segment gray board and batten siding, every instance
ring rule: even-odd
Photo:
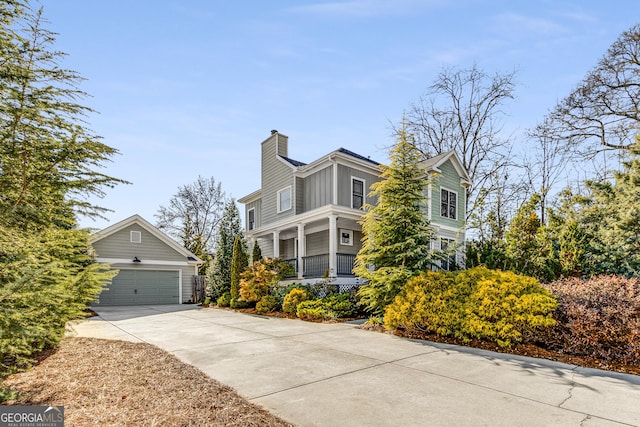
[[[317,208],[328,205],[333,203],[332,199],[333,179],[333,166],[330,165],[304,178],[304,212],[310,211]]]
[[[364,189],[365,203],[375,205],[377,199],[369,196],[371,184],[381,180],[380,177],[363,171],[359,169],[354,168],[340,164],[338,164],[338,182],[343,185],[338,185],[338,205],[348,207],[352,207],[352,179],[357,178],[364,181]]]
[[[288,187],[291,187],[292,206],[295,206],[295,193],[294,170],[292,166],[278,156],[287,157],[287,142],[288,138],[284,135],[276,133],[262,143],[262,171],[261,184],[262,204],[260,224],[267,224],[286,217],[294,215],[295,209],[289,209],[283,212],[278,212],[278,192]]]
[[[109,234],[91,240],[99,262],[108,262],[112,268],[120,271],[110,284],[100,295],[98,304],[107,305],[168,304],[184,303],[191,300],[193,276],[197,273],[197,266],[188,262],[189,251],[180,252],[171,246],[179,246],[175,243],[168,244],[136,222]],[[139,243],[132,239],[131,232],[139,233]]]
[[[142,259],[149,259],[171,261],[185,261],[185,256],[170,247],[164,242],[143,228],[135,224],[132,224],[113,234],[104,239],[98,240],[93,243],[94,248],[101,258],[121,258],[132,259],[136,256]],[[131,243],[131,231],[139,231],[141,234],[141,243]]]

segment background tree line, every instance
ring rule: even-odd
[[[403,117],[404,131],[415,137],[414,144],[427,158],[455,149],[472,177],[473,184],[468,190],[467,222],[468,230],[467,266],[483,265],[530,275],[546,281],[568,276],[588,277],[604,273],[636,276],[639,269],[637,234],[640,230],[640,218],[637,211],[640,200],[637,135],[640,124],[640,24],[636,24],[618,38],[592,70],[533,128],[520,137],[503,133],[508,103],[514,98],[516,72],[488,74],[475,65],[467,69],[445,69]]]

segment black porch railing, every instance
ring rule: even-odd
[[[303,277],[323,277],[328,275],[329,271],[329,254],[320,254],[322,255],[307,256],[303,258]]]
[[[329,254],[321,254],[318,255],[303,257],[303,276],[309,278],[327,277],[329,274]],[[335,274],[338,276],[353,276],[353,268],[355,259],[355,255],[338,253],[340,254],[336,254],[336,270]]]
[[[349,254],[344,254],[338,253],[337,256],[336,270],[337,270],[336,274],[339,276],[354,276],[353,271],[355,259],[355,255]]]

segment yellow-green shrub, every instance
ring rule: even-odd
[[[298,304],[311,298],[311,296],[306,289],[298,288],[294,288],[284,297],[282,305],[282,312],[290,314],[296,314]]]
[[[448,272],[434,272],[428,271],[408,281],[401,292],[395,298],[393,303],[386,307],[384,318],[384,322],[387,327],[394,328],[411,328],[416,327],[420,329],[444,335],[454,335],[459,326],[462,317],[461,312],[466,296],[461,294],[455,282],[455,274]]]
[[[277,272],[272,269],[266,262],[253,262],[240,276],[239,290],[240,298],[237,300],[252,303],[258,302],[264,296],[269,294],[270,288],[276,285],[279,279]]]
[[[256,311],[260,314],[270,312],[277,311],[279,304],[278,299],[274,296],[270,295],[266,295],[261,298],[256,305]]]
[[[455,273],[445,272],[426,272],[410,280],[385,311],[385,326],[392,327],[417,328],[425,331],[456,337],[466,341],[472,338],[486,339],[495,341],[501,346],[507,346],[522,340],[522,330],[527,327],[553,325],[554,321],[549,314],[557,307],[556,299],[533,278],[495,270],[489,270],[483,266]]]
[[[458,276],[460,282],[468,281],[473,277],[473,290],[466,303],[462,338],[471,337],[494,340],[501,346],[509,346],[522,340],[522,331],[527,327],[550,326],[556,324],[550,313],[557,308],[557,301],[552,297],[550,292],[541,286],[535,278],[520,275],[510,272],[505,272],[479,267],[473,270],[481,269],[481,276],[476,278],[474,274],[468,276],[462,271]]]
[[[299,318],[307,320],[326,319],[324,320],[342,318],[347,317],[353,314],[354,307],[349,298],[349,294],[347,293],[336,295],[330,295],[321,299],[302,301],[297,307],[296,313]]]

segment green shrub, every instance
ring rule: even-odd
[[[302,302],[310,299],[311,297],[310,293],[306,289],[300,288],[294,288],[284,297],[282,305],[282,312],[290,314],[296,314],[298,305]]]
[[[421,330],[447,336],[455,335],[461,327],[461,322],[464,315],[464,304],[470,292],[462,287],[456,285],[454,274],[449,272],[433,272],[429,271],[409,280],[400,293],[395,297],[394,302],[385,308],[384,323],[389,328],[400,328],[410,329],[415,327]]]
[[[217,305],[220,307],[230,307],[231,300],[231,296],[230,292],[226,292],[220,296],[217,300]]]
[[[239,309],[246,308],[250,307],[251,303],[248,302],[240,299],[232,298],[231,297],[230,303],[230,307],[234,309]]]
[[[258,313],[262,313],[271,312],[277,311],[279,307],[278,299],[274,296],[270,295],[265,295],[267,296],[262,297],[260,301],[256,305],[256,309]]]
[[[308,286],[297,283],[291,283],[293,284],[275,286],[271,288],[271,295],[275,296],[278,300],[281,307],[284,301],[284,297],[292,290],[297,288],[300,289],[307,289],[308,291]]]
[[[551,326],[555,323],[550,314],[557,306],[556,300],[534,278],[480,267],[454,273],[446,272],[426,272],[410,280],[386,309],[384,319],[386,327],[395,327],[414,328],[447,336],[454,336],[465,341],[475,338],[495,341],[501,346],[509,346],[522,340],[522,332],[530,328]]]
[[[94,301],[104,287],[117,274],[117,270],[110,270],[108,265],[95,263],[90,249],[88,232],[84,230],[51,228],[29,231],[0,226],[0,379],[9,374],[29,367],[32,362],[31,355],[47,348],[54,348],[65,333],[66,321],[83,317],[87,305]]]
[[[322,299],[316,300],[310,300],[301,302],[297,307],[296,313],[299,318],[307,320],[314,320],[321,319],[325,320],[342,318],[350,316],[353,312],[354,309],[352,304],[349,299],[349,294],[344,294],[334,295],[330,295]]]
[[[535,330],[532,340],[553,350],[569,354],[594,356],[606,362],[632,365],[636,366],[640,365],[640,280],[636,278],[627,278],[616,276],[607,275],[594,277],[587,280],[572,278],[557,281],[545,286],[558,298],[559,304],[554,316],[557,322],[556,327],[543,330]]]
[[[340,294],[332,294],[322,299],[323,302],[332,314],[334,318],[344,318],[348,317],[352,315],[354,311],[354,306],[350,300],[350,295],[347,293]]]
[[[557,308],[557,302],[549,291],[542,287],[535,278],[516,274],[511,272],[503,272],[480,267],[485,271],[484,277],[474,283],[473,290],[467,302],[462,337],[471,337],[494,340],[501,346],[510,346],[514,343],[522,341],[522,333],[526,328],[554,326],[555,322],[551,316],[551,312]],[[464,272],[457,276],[462,280],[466,279]]]
[[[306,320],[331,319],[333,318],[329,310],[322,300],[317,299],[315,300],[308,300],[300,302],[297,306],[296,315],[300,318]]]

